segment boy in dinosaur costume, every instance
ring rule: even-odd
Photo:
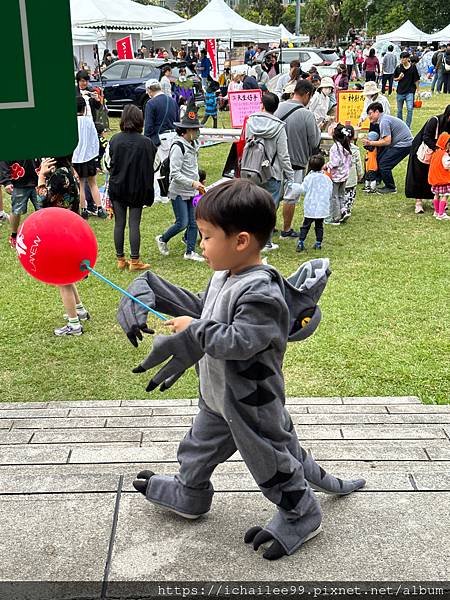
[[[133,372],[141,373],[171,358],[148,384],[147,391],[169,388],[189,366],[196,364],[200,383],[199,414],[178,449],[179,473],[173,477],[158,475],[146,470],[139,473],[133,485],[150,501],[189,519],[196,519],[210,511],[214,491],[210,479],[215,467],[229,458],[238,450],[265,497],[276,505],[276,512],[268,524],[250,528],[243,539],[257,550],[261,544],[270,544],[262,556],[270,560],[293,554],[300,546],[320,532],[322,516],[320,505],[312,489],[345,495],[365,485],[364,479],[344,481],[327,474],[299,444],[292,420],[286,408],[282,365],[287,342],[301,340],[312,334],[321,319],[317,303],[329,276],[328,259],[317,259],[307,262],[285,281],[274,268],[262,264],[260,253],[275,226],[275,209],[270,194],[246,180],[232,180],[209,190],[197,207],[196,218],[202,236],[201,247],[206,261],[215,272],[204,294],[196,295],[164,280],[149,271],[138,277],[129,288],[130,292],[148,305],[175,317],[167,323],[175,335],[156,337],[150,354]],[[118,314],[119,322],[133,345],[137,346],[143,332],[153,333],[146,325],[146,310],[124,296]]]

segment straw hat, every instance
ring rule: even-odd
[[[369,81],[364,84],[363,92],[362,92],[364,96],[371,96],[380,93],[381,91],[378,87],[375,81]]]
[[[317,89],[325,88],[329,88],[334,89],[334,83],[331,77],[326,76],[324,77],[323,77],[320,84]]]

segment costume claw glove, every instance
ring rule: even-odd
[[[287,552],[279,542],[273,538],[272,534],[258,526],[256,526],[249,529],[244,536],[244,543],[253,543],[254,550],[257,551],[262,544],[266,544],[268,541],[273,543],[264,551],[263,557],[269,560],[276,560],[286,555]]]
[[[318,302],[326,285],[331,272],[329,268],[329,258],[313,259],[304,263],[298,268],[296,272],[289,276],[287,280],[292,286],[313,299],[314,303]]]
[[[138,347],[139,341],[143,340],[143,333],[152,335],[155,331],[147,326],[147,319],[148,311],[140,305],[126,296],[122,296],[117,314],[117,320],[133,346]],[[152,308],[155,306],[155,296],[146,279],[145,276],[140,276],[128,287],[128,292]]]
[[[204,353],[188,332],[189,328],[181,332],[168,336],[155,336],[152,350],[145,360],[137,367],[132,371],[135,373],[142,373],[170,359],[153,377],[145,389],[149,392],[160,386],[160,390],[164,391],[170,388],[183,374],[185,370],[197,363],[203,357]]]

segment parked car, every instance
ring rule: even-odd
[[[336,72],[338,64],[341,62],[335,49],[304,47],[283,49],[281,53],[281,72],[286,73],[289,71],[289,65],[292,60],[296,59],[300,61],[302,70],[307,71],[313,66],[317,67],[318,71],[321,76],[328,76],[332,75]],[[269,50],[258,58],[258,62],[263,62],[266,56],[270,54],[276,54],[280,61],[280,49]]]
[[[160,70],[163,65],[169,64],[172,69],[172,80],[177,81],[180,66],[186,68],[186,76],[192,80],[196,102],[203,100],[203,95],[200,78],[195,74],[183,62],[169,62],[162,59],[124,59],[116,61],[104,70],[101,75],[101,79],[98,83],[103,89],[107,106],[110,111],[122,111],[127,104],[134,104],[143,109],[148,98],[145,88],[145,81],[154,78],[159,80],[161,74]],[[91,84],[95,84],[95,80],[91,80]]]

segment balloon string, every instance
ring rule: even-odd
[[[81,270],[87,270],[95,276],[123,294],[147,310],[160,319],[164,321],[169,319],[157,311],[151,308],[134,296],[127,291],[112,282],[98,272],[91,268],[88,260],[82,261],[80,266]]]

